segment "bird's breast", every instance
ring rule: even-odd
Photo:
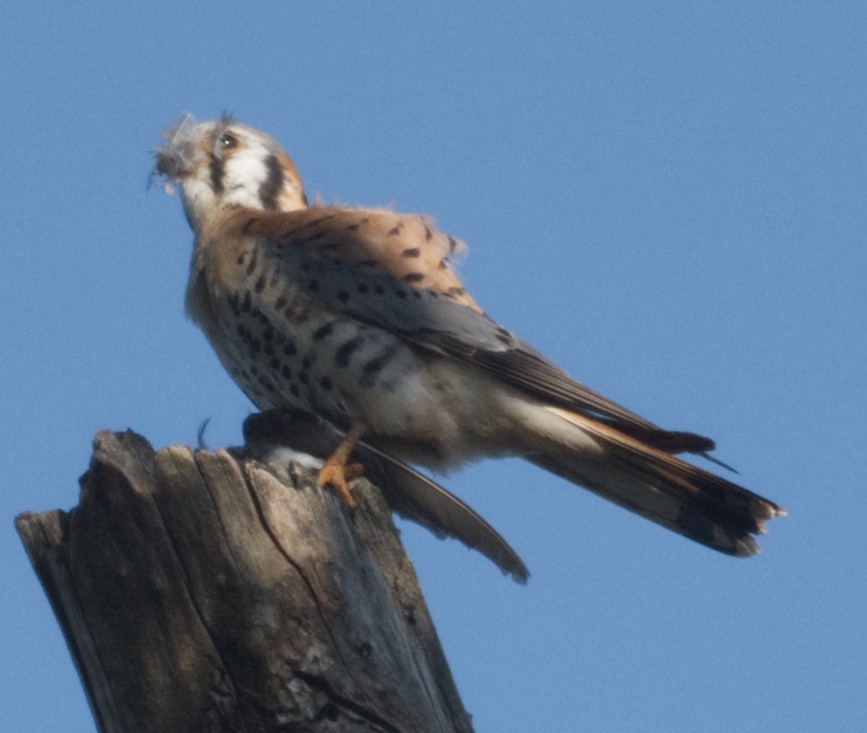
[[[359,419],[369,426],[368,438],[388,445],[397,455],[435,467],[454,465],[475,452],[499,452],[479,435],[496,432],[500,426],[485,426],[480,416],[491,415],[491,393],[500,383],[479,373],[477,381],[472,379],[475,369],[407,342],[402,336],[383,327],[364,322],[317,299],[306,282],[286,275],[289,268],[279,268],[253,245],[232,248],[232,263],[207,250],[196,262],[188,289],[187,306],[191,317],[200,325],[229,374],[259,409],[301,409],[316,414],[343,430]]]

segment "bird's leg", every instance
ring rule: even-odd
[[[348,489],[347,480],[360,476],[364,470],[360,463],[347,464],[350,454],[367,428],[367,424],[362,421],[356,421],[345,434],[329,457],[325,461],[317,476],[317,483],[321,486],[328,486],[336,493],[350,506],[354,506],[355,502]]]

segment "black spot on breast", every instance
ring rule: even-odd
[[[402,279],[406,282],[411,283],[416,283],[424,280],[425,276],[423,273],[409,273],[404,275]]]
[[[299,398],[300,396],[299,390],[296,384],[293,383],[290,387],[290,392],[295,398]]]
[[[291,339],[287,339],[286,343],[283,345],[282,352],[285,356],[293,356],[297,354],[297,348],[294,341]]]
[[[350,300],[350,295],[348,291],[342,290],[336,293],[336,298],[342,303],[346,304]]]
[[[343,368],[348,367],[351,355],[364,343],[364,337],[357,335],[340,345],[335,352],[335,363],[338,367]]]
[[[252,297],[250,291],[245,291],[244,299],[243,299],[241,307],[242,312],[249,313],[251,309],[252,303]]]
[[[289,366],[283,365],[280,371],[281,375],[285,378],[290,380],[292,376],[292,372]]]
[[[312,337],[314,341],[319,341],[324,339],[331,335],[334,326],[333,322],[329,322],[320,327],[314,331]]]
[[[282,296],[279,296],[274,305],[275,310],[282,310],[286,305],[288,301],[286,297]]]
[[[420,248],[409,248],[401,251],[401,257],[408,258],[418,258],[420,255]]]
[[[331,378],[326,375],[320,379],[320,384],[323,389],[328,390],[332,389],[333,385]]]
[[[238,257],[236,261],[236,263],[240,266],[244,264],[246,257],[246,253],[242,252]]]
[[[319,289],[319,281],[315,279],[311,279],[313,280],[308,281],[306,285],[308,289],[312,292],[317,292]]]
[[[364,374],[369,377],[374,375],[381,370],[397,355],[399,348],[399,344],[394,344],[374,358],[365,363],[363,367]]]
[[[400,224],[398,224],[391,229],[387,232],[387,236],[396,236],[400,234]]]
[[[362,294],[368,293],[369,289],[368,285],[364,283],[360,283],[357,287],[357,291]]]
[[[264,273],[257,280],[254,286],[255,292],[258,294],[262,292],[265,288],[266,280]]]
[[[257,264],[258,258],[258,252],[254,249],[249,263],[246,270],[247,275],[251,275],[255,269]]]
[[[374,285],[374,292],[378,295],[384,295],[385,291],[385,289],[383,285],[377,283],[377,284]]]
[[[274,333],[272,329],[268,328],[263,331],[262,336],[263,340],[267,342],[273,341],[274,337]]]
[[[407,299],[408,295],[406,291],[402,289],[396,289],[394,292],[398,297],[402,299]]]
[[[305,385],[309,385],[309,377],[306,371],[303,370],[298,373],[298,379],[301,384]]]

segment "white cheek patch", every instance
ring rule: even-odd
[[[268,173],[265,163],[267,153],[260,149],[249,149],[236,153],[225,161],[224,176],[224,200],[225,204],[254,207],[261,207],[260,194],[260,188],[267,179]]]

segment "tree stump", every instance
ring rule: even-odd
[[[355,510],[315,484],[313,475],[293,463],[281,469],[238,458],[224,450],[211,452],[175,446],[155,451],[135,432],[97,434],[90,469],[81,479],[80,505],[70,512],[25,513],[16,518],[17,528],[65,635],[100,731],[167,731],[472,731],[470,720],[461,703],[413,571],[398,538],[388,508],[377,489],[362,479],[354,488]]]

